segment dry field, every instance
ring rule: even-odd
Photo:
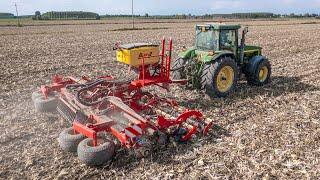
[[[35,112],[31,99],[31,92],[41,85],[49,81],[52,75],[56,74],[80,76],[87,73],[92,76],[104,74],[116,74],[123,77],[127,69],[122,65],[115,62],[115,52],[111,49],[116,42],[122,43],[144,41],[158,43],[163,36],[173,37],[176,52],[184,45],[189,46],[193,43],[195,22],[182,21],[178,22],[138,23],[137,27],[164,27],[168,29],[129,31],[109,31],[116,28],[130,27],[123,21],[113,21],[100,24],[73,23],[72,25],[53,25],[14,27],[0,27],[0,148],[0,179],[21,179],[88,178],[125,179],[174,178],[243,179],[320,179],[320,20],[291,20],[289,21],[257,21],[237,22],[249,26],[250,30],[247,40],[248,44],[255,44],[264,47],[263,53],[270,59],[273,68],[272,83],[263,87],[251,87],[241,80],[236,91],[231,97],[223,99],[205,100],[200,92],[185,90],[176,87],[166,96],[175,96],[183,105],[200,109],[208,116],[214,119],[216,124],[209,136],[187,144],[178,144],[170,143],[166,149],[156,151],[150,157],[138,160],[123,152],[118,152],[115,158],[105,166],[94,168],[87,167],[78,161],[75,155],[62,152],[58,146],[57,137],[61,130],[68,126],[58,115],[43,115]]]

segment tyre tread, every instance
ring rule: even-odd
[[[232,58],[228,56],[224,56],[224,57],[219,58],[215,61],[211,63],[205,64],[201,75],[201,90],[202,90],[212,98],[215,97],[224,97],[231,93],[235,88],[238,78],[238,69],[236,63]],[[228,92],[224,93],[219,92],[213,84],[215,78],[218,72],[220,66],[221,67],[225,64],[227,64],[233,67],[235,75],[234,83],[230,90]]]

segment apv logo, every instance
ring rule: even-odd
[[[150,53],[146,52],[142,53],[142,51],[139,55],[139,59],[144,58],[148,58],[152,57],[152,52],[148,52]]]

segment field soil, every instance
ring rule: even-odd
[[[263,54],[268,57],[272,65],[272,82],[264,87],[249,86],[244,79],[240,80],[235,92],[227,98],[209,100],[200,92],[193,90],[184,90],[180,87],[174,85],[171,91],[163,96],[176,98],[185,108],[196,108],[214,120],[215,125],[207,137],[200,138],[188,143],[182,144],[170,142],[167,148],[155,151],[148,158],[140,159],[120,150],[110,162],[100,167],[87,167],[77,159],[77,155],[63,152],[58,145],[57,138],[61,130],[69,126],[58,114],[40,114],[35,111],[31,98],[31,93],[43,84],[49,83],[54,74],[78,76],[85,75],[93,76],[106,75],[126,76],[127,67],[116,62],[115,53],[112,49],[115,43],[146,42],[159,43],[162,37],[173,37],[174,47],[174,59],[182,46],[192,46],[194,42],[194,25],[202,22],[188,21],[161,21],[154,23],[139,21],[136,27],[145,28],[153,28],[152,30],[122,31],[111,31],[120,28],[130,28],[128,21],[122,20],[103,23],[87,23],[45,24],[20,27],[0,27],[0,150],[0,179],[51,179],[55,178],[134,179],[186,178],[235,179],[320,179],[320,20],[310,19],[306,20],[262,21],[237,21],[236,23],[249,26],[249,32],[246,43],[263,47]]]

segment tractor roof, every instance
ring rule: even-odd
[[[200,27],[208,27],[212,28],[216,30],[237,30],[241,28],[242,27],[238,24],[227,24],[229,25],[222,23],[207,23],[209,24],[199,25],[196,26]]]

